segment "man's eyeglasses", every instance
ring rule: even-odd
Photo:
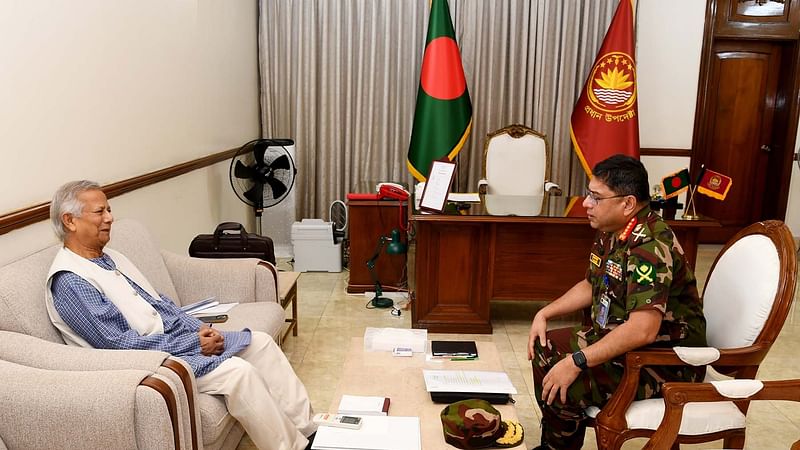
[[[625,197],[632,194],[624,194],[616,195],[605,197],[598,197],[591,191],[587,189],[585,192],[585,196],[588,201],[593,205],[597,205],[601,200],[616,198]]]

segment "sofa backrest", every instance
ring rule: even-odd
[[[53,342],[64,343],[59,333],[50,321],[45,304],[45,285],[47,273],[54,258],[61,244],[51,246],[19,260],[0,267],[0,307],[3,311],[0,315],[0,330],[15,332],[33,336]]]
[[[157,243],[154,238],[142,224],[132,219],[120,219],[112,224],[112,234],[108,247],[120,252],[128,258],[141,272],[158,292],[169,297],[177,304],[181,304],[173,282],[170,276]]]
[[[64,343],[59,333],[50,321],[45,304],[45,286],[47,274],[53,260],[61,244],[57,244],[39,251],[19,260],[0,267],[0,330],[16,332],[33,336],[53,342]],[[157,244],[144,226],[134,220],[122,219],[112,225],[112,238],[108,246],[122,253],[132,261],[159,292],[168,296],[180,305],[175,288]]]

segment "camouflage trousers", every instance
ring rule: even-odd
[[[589,406],[603,407],[616,389],[623,375],[624,367],[621,361],[613,360],[583,371],[568,389],[567,402],[562,404],[559,398],[550,405],[546,405],[542,400],[542,381],[548,370],[564,357],[570,357],[573,352],[586,347],[594,341],[591,329],[584,327],[575,327],[550,330],[547,334],[547,347],[542,348],[536,340],[532,364],[535,395],[542,412],[542,431],[541,444],[548,448],[560,450],[581,449],[584,440],[587,418],[583,410]],[[642,371],[637,399],[653,398],[658,392],[660,383],[646,372]]]

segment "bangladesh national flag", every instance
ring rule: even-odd
[[[471,131],[472,117],[472,107],[467,87],[459,49],[456,41],[447,0],[432,0],[425,48],[421,71],[411,138],[408,154],[407,165],[410,172],[418,181],[425,181],[433,160],[445,158],[452,160],[462,148]]]
[[[668,199],[677,196],[686,190],[690,184],[690,177],[689,170],[686,168],[667,176],[662,179],[662,189],[665,199]]]

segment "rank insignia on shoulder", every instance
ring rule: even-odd
[[[634,229],[632,233],[634,243],[638,240],[643,240],[646,236],[646,234],[644,230],[645,224],[641,223],[640,222]]]
[[[641,285],[648,285],[654,283],[656,273],[654,265],[646,261],[641,261],[636,267],[634,273],[634,277],[636,282]]]
[[[601,258],[597,255],[593,253],[590,253],[590,259],[591,263],[598,267],[600,267],[601,263]]]
[[[610,276],[619,281],[622,281],[622,268],[621,264],[614,261],[608,260],[606,263],[606,273]]]

